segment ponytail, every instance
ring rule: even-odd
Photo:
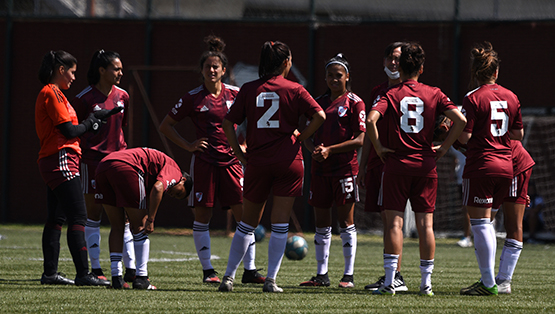
[[[268,41],[263,44],[261,51],[259,63],[259,77],[263,77],[269,75],[278,75],[281,69],[282,64],[286,60],[291,56],[291,52],[289,48],[286,44],[279,41]]]
[[[39,81],[44,85],[46,85],[50,83],[53,76],[55,70],[61,66],[64,66],[64,68],[68,69],[77,64],[77,59],[67,52],[60,50],[58,51],[49,51],[43,58],[38,74]]]

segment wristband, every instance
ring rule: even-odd
[[[153,219],[149,217],[146,219],[146,220],[152,223],[154,222],[154,219]]]

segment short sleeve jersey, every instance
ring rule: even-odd
[[[466,153],[467,157],[463,178],[470,178],[490,176],[513,178],[513,168],[510,138],[510,130],[523,128],[519,101],[515,94],[497,84],[490,84],[481,86],[467,94],[463,101],[463,114],[468,118],[464,131],[473,134],[467,144],[468,148]]]
[[[316,100],[325,112],[326,119],[323,125],[318,129],[314,135],[314,146],[322,145],[326,147],[347,141],[352,139],[361,132],[366,132],[366,127],[365,122],[366,118],[365,111],[365,105],[361,98],[352,92],[348,92],[331,102],[330,94],[326,94],[316,99]],[[327,159],[322,162],[312,161],[312,174],[323,176],[352,176],[358,174],[358,167],[357,154],[356,150],[351,150],[353,151],[330,155]]]
[[[66,148],[70,148],[75,151],[78,155],[81,155],[81,150],[79,144],[79,138],[75,138],[67,139],[56,126],[68,122],[77,125],[78,123],[76,112],[60,89],[56,85],[50,84],[46,84],[41,90],[36,100],[35,111],[35,123],[36,131],[40,141],[39,159],[55,154],[61,149]]]
[[[246,137],[247,145],[247,158],[250,165],[269,165],[288,160],[302,159],[301,143],[293,136],[293,131],[298,128],[300,116],[304,115],[310,117],[322,109],[307,91],[299,84],[288,80],[280,76],[265,77],[243,85],[227,115],[226,119],[236,124],[240,124],[246,119],[248,120]]]
[[[437,115],[445,111],[457,108],[450,99],[437,88],[426,85],[413,80],[408,80],[390,88],[388,92],[374,105],[373,110],[377,110],[381,114],[390,133],[379,136],[388,136],[388,147],[396,152],[388,154],[384,168],[384,172],[400,175],[404,175],[437,178],[435,155],[432,146],[433,132]]]
[[[99,161],[109,153],[127,148],[127,145],[122,128],[127,125],[127,114],[129,107],[129,96],[126,91],[114,85],[111,92],[107,97],[94,86],[92,85],[86,88],[73,99],[72,103],[77,113],[79,120],[81,121],[87,118],[89,114],[102,109],[110,110],[116,107],[124,107],[122,111],[108,118],[105,124],[103,124],[98,133],[88,132],[81,136],[81,147],[83,151],[83,159],[94,160]]]
[[[511,140],[512,155],[513,167],[513,176],[516,176],[526,171],[535,165],[534,161],[530,155],[523,146],[521,142],[516,140]]]
[[[129,164],[131,166],[143,175],[146,191],[150,191],[156,182],[159,181],[163,183],[164,191],[180,182],[182,175],[180,168],[174,160],[165,154],[155,149],[147,148],[131,148],[114,152],[103,158],[101,162],[115,160]]]
[[[365,110],[368,112],[372,109],[372,105],[376,104],[386,93],[389,88],[389,82],[387,81],[383,83],[374,87],[370,95],[370,99],[372,99],[372,104]],[[383,165],[383,163],[377,154],[372,144],[370,151],[367,166],[367,171],[381,165]],[[382,135],[388,134],[387,128],[387,124],[384,123],[384,119],[380,119],[377,123],[377,128],[380,135],[380,141],[383,146],[388,147],[387,137]]]
[[[197,138],[208,138],[208,148],[203,152],[195,152],[196,157],[214,165],[223,166],[234,164],[239,162],[233,153],[222,128],[222,123],[240,88],[226,84],[222,84],[222,90],[219,96],[215,97],[208,91],[204,85],[190,91],[181,98],[168,114],[172,118],[177,121],[181,121],[186,117],[190,117],[195,127]]]

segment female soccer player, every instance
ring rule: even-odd
[[[97,112],[98,118],[91,114],[79,125],[75,111],[62,92],[70,87],[75,78],[77,60],[70,54],[64,51],[50,51],[44,56],[39,72],[39,79],[44,86],[37,97],[35,111],[35,119],[36,131],[40,141],[40,149],[38,163],[41,174],[48,187],[47,192],[47,221],[43,230],[42,245],[44,260],[44,272],[41,279],[41,284],[73,284],[81,286],[107,286],[111,282],[98,278],[95,274],[89,272],[85,237],[86,209],[79,176],[79,161],[81,153],[78,137],[91,130],[98,130],[101,122],[99,118],[105,118],[105,111]],[[60,239],[62,226],[66,219],[68,224],[67,241],[77,273],[74,281],[64,277],[58,273],[58,263],[60,248]]]
[[[384,164],[376,153],[369,138],[365,136],[362,152],[359,175],[357,177],[357,184],[366,189],[365,200],[365,211],[381,213],[380,214],[384,228],[384,237],[387,224],[385,213],[382,207],[378,205],[378,199],[381,182],[381,175]],[[385,82],[373,88],[371,92],[372,105],[378,102],[381,97],[383,97],[389,88],[401,82],[399,71],[399,59],[403,42],[393,42],[387,46],[384,52],[383,61],[384,71],[388,78]],[[396,291],[407,291],[406,285],[400,272],[401,268],[401,264],[402,252],[400,252],[393,285]],[[382,276],[375,282],[365,286],[365,290],[377,290],[384,282],[386,276]],[[377,126],[379,134],[387,134],[387,128],[383,119],[378,121]],[[388,146],[386,137],[381,138],[382,145]],[[371,106],[369,106],[365,112],[371,111]]]
[[[330,286],[330,281],[328,275],[328,263],[332,229],[331,210],[334,202],[337,206],[337,211],[345,263],[344,275],[340,282],[338,287],[349,288],[354,287],[354,266],[357,244],[357,235],[354,220],[354,205],[359,199],[358,187],[356,183],[356,177],[358,173],[357,149],[362,146],[365,132],[365,104],[359,97],[350,90],[350,66],[345,56],[340,53],[326,62],[326,80],[328,88],[325,94],[315,100],[325,110],[326,120],[312,138],[307,139],[304,143],[306,147],[312,154],[312,175],[309,202],[314,208],[316,231],[314,238],[317,266],[317,275],[309,280],[301,283],[300,286]]]
[[[181,171],[175,161],[163,153],[154,149],[146,148],[134,148],[113,152],[101,160],[96,172],[98,202],[103,205],[111,225],[111,230],[109,238],[110,256],[112,272],[112,287],[116,289],[124,288],[122,264],[123,235],[125,226],[125,215],[129,218],[132,230],[134,247],[136,254],[136,276],[133,282],[133,288],[151,290],[156,288],[149,283],[147,266],[149,258],[150,245],[149,234],[153,232],[155,218],[164,193],[178,199],[186,198],[190,193],[193,183],[189,175]]]
[[[303,165],[301,143],[313,134],[325,120],[325,114],[318,104],[302,86],[286,79],[292,65],[292,56],[288,45],[278,41],[267,41],[262,46],[259,64],[259,79],[243,85],[223,123],[223,128],[235,155],[245,165],[244,200],[243,214],[232,241],[227,268],[219,288],[220,291],[232,291],[236,271],[252,240],[254,230],[261,218],[266,201],[271,190],[273,195],[273,207],[271,215],[272,231],[269,243],[268,260],[268,272],[263,288],[263,292],[283,292],[281,288],[276,285],[275,281],[283,256],[288,234],[288,224],[295,197],[302,195]],[[240,124],[246,119],[248,120],[246,137],[247,147],[245,153],[238,142],[235,130],[235,124]],[[305,115],[313,119],[302,132],[297,131],[300,115]]]
[[[127,124],[127,111],[129,107],[129,96],[127,92],[117,86],[120,82],[123,75],[123,67],[119,54],[111,51],[98,50],[94,54],[90,63],[87,75],[89,85],[71,101],[81,121],[91,113],[102,109],[111,110],[115,108],[121,108],[122,112],[114,115],[108,119],[99,132],[95,133],[85,133],[81,138],[82,159],[81,164],[81,173],[83,189],[87,210],[87,222],[85,228],[85,233],[92,271],[99,277],[105,278],[99,261],[100,251],[100,225],[102,214],[102,205],[95,203],[96,183],[94,175],[100,160],[112,152],[127,148],[122,127]],[[124,240],[126,244],[125,248],[124,261],[126,268],[126,276],[129,282],[133,280],[135,269],[132,236],[127,225]]]
[[[203,53],[200,59],[200,66],[204,83],[181,98],[166,116],[160,126],[160,131],[176,144],[186,150],[193,153],[190,169],[195,184],[193,190],[194,197],[189,199],[189,206],[194,207],[195,220],[193,224],[193,236],[198,256],[203,269],[203,283],[221,283],[210,261],[211,253],[209,225],[217,198],[223,208],[231,208],[236,221],[240,221],[243,208],[242,190],[243,170],[239,161],[233,153],[222,129],[222,122],[229,108],[237,95],[239,88],[223,83],[222,79],[226,72],[228,59],[223,52],[225,44],[219,37],[209,36],[204,40],[208,45],[208,50]],[[257,271],[255,264],[255,242],[253,237],[246,255],[243,260],[245,270],[242,279],[242,283],[264,283],[265,278]],[[175,125],[186,117],[190,117],[196,129],[197,138],[193,143],[189,143],[174,129]]]
[[[383,171],[379,205],[383,206],[386,215],[387,231],[385,235],[384,256],[385,282],[373,294],[394,295],[393,283],[399,255],[402,251],[403,239],[402,229],[405,206],[409,198],[416,217],[419,238],[421,278],[420,294],[429,296],[433,295],[431,281],[431,275],[434,265],[435,243],[433,228],[433,215],[437,190],[437,181],[436,160],[442,157],[457,138],[465,125],[465,119],[455,106],[439,89],[417,82],[418,78],[422,74],[425,54],[421,46],[415,43],[402,44],[399,62],[402,83],[391,88],[374,106],[368,115],[367,126],[367,133],[377,153],[385,164]],[[432,142],[436,116],[442,112],[454,122],[451,131],[443,143],[435,152],[432,148]],[[379,134],[376,125],[381,116],[386,120],[389,134]],[[388,137],[388,147],[381,145],[380,135]]]
[[[511,158],[511,139],[521,140],[523,136],[523,129],[520,111],[520,104],[515,94],[496,83],[499,71],[499,61],[497,53],[488,41],[471,49],[471,85],[479,86],[467,94],[463,101],[463,106],[468,122],[458,140],[463,144],[467,144],[467,158],[463,176],[463,203],[466,207],[469,215],[474,239],[475,252],[481,274],[481,280],[459,292],[464,295],[498,295],[498,289],[494,276],[496,238],[494,228],[490,221],[492,214],[492,208],[499,208],[509,190],[513,176],[513,164]]]

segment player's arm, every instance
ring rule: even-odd
[[[362,187],[365,187],[365,178],[367,165],[372,144],[370,140],[367,136],[364,136],[362,148],[362,151],[360,159],[359,169],[359,173],[356,180],[358,185]]]
[[[222,123],[222,128],[234,153],[239,160],[243,165],[246,165],[247,163],[244,152],[239,144],[235,130],[234,125],[234,123],[226,119],[224,119]]]
[[[356,132],[354,138],[337,144],[326,147],[320,144],[313,152],[313,158],[318,161],[322,161],[326,159],[331,155],[336,154],[348,152],[355,150],[362,146],[365,134],[364,132]]]
[[[324,122],[326,118],[326,116],[323,110],[320,110],[313,115],[309,123],[305,129],[301,132],[296,134],[297,140],[303,142],[313,135]]]
[[[376,110],[371,110],[367,117],[366,126],[366,133],[372,144],[376,152],[384,164],[387,153],[394,152],[394,151],[386,147],[382,146],[379,137],[379,133],[377,129],[377,123],[381,116],[380,112]]]
[[[522,129],[511,129],[510,132],[510,139],[515,140],[521,141],[523,138],[524,134],[524,130]]]
[[[208,138],[202,138],[198,139],[192,143],[190,143],[183,138],[175,129],[174,126],[179,122],[174,119],[167,114],[159,126],[159,131],[165,135],[169,139],[180,147],[190,152],[198,151],[203,152],[208,146]]]
[[[158,208],[163,196],[164,190],[164,186],[162,182],[158,181],[157,180],[150,192],[149,203],[148,215],[146,220],[144,223],[144,227],[143,232],[150,235],[154,230],[154,222]]]
[[[452,109],[444,112],[445,116],[447,116],[453,123],[448,134],[446,138],[436,151],[436,161],[447,153],[449,149],[458,138],[460,142],[461,140],[463,130],[466,125],[467,121],[464,115],[457,109]],[[464,143],[468,142],[469,137]],[[472,133],[466,133],[471,134]]]
[[[65,137],[69,139],[78,137],[89,131],[96,131],[100,128],[101,120],[95,117],[94,113],[91,113],[84,121],[77,125],[75,125],[70,121],[62,123],[56,126]]]

